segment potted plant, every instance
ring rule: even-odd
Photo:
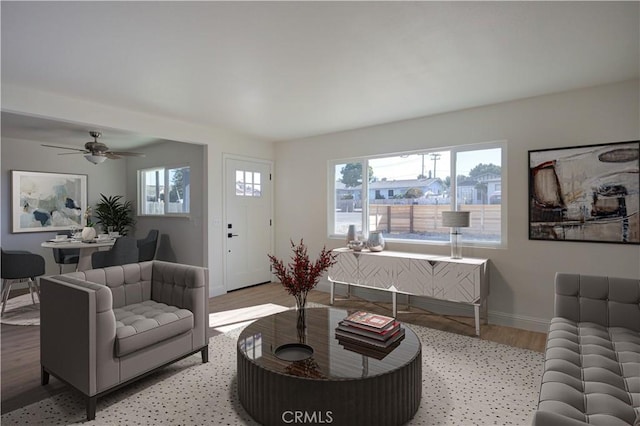
[[[106,230],[110,227],[121,235],[127,235],[128,231],[135,223],[133,215],[133,207],[131,201],[121,202],[122,196],[118,195],[108,197],[101,193],[101,200],[96,204],[95,213],[98,223],[102,225],[103,230]]]
[[[317,285],[323,272],[336,263],[337,254],[335,254],[323,247],[317,259],[313,263],[309,258],[306,247],[301,239],[298,246],[291,239],[291,246],[293,251],[292,262],[285,266],[284,262],[273,255],[268,255],[275,274],[289,294],[293,295],[296,300],[296,305],[299,310],[304,309],[308,292]]]
[[[93,240],[96,236],[96,231],[93,223],[91,220],[92,211],[90,206],[87,207],[84,213],[85,225],[81,233],[81,237],[83,241],[89,241]]]

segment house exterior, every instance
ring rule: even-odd
[[[445,199],[446,193],[446,189],[441,179],[424,179],[390,180],[383,179],[371,182],[368,186],[368,196],[370,204],[443,204],[448,202],[448,198]],[[358,210],[362,208],[362,186],[348,187],[343,183],[339,181],[335,183],[336,193],[336,207],[339,211],[346,212]],[[412,189],[417,189],[417,192],[423,194],[419,197],[407,197],[406,192]]]
[[[500,204],[501,196],[501,180],[499,175],[488,173],[480,176],[474,179],[467,179],[462,182],[458,182],[457,195],[458,204]]]
[[[406,199],[405,195],[411,188],[417,188],[423,195],[418,199],[427,199],[434,196],[442,195],[445,189],[441,179],[410,179],[408,180],[378,180],[370,183],[368,187],[369,191],[369,200],[373,203],[384,203],[383,200]]]

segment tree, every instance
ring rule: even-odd
[[[340,182],[342,183],[348,188],[356,187],[362,184],[362,163],[349,163],[342,167],[341,172],[342,176]],[[372,182],[374,178],[372,166],[368,166],[368,178],[369,182]]]
[[[487,164],[480,163],[471,169],[469,173],[469,177],[474,178],[474,179],[482,175],[487,174],[492,174],[501,175],[501,167],[491,163]]]
[[[451,186],[451,178],[450,176],[446,176],[443,181],[443,186],[447,189],[449,189]]]
[[[175,169],[173,173],[172,180],[172,185],[170,186],[169,199],[170,202],[178,202],[184,198],[184,169],[180,168],[181,169]]]
[[[404,195],[404,198],[411,199],[423,197],[424,193],[422,189],[417,187],[412,187],[407,190]]]

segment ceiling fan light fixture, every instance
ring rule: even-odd
[[[105,161],[107,158],[106,156],[102,155],[87,154],[87,155],[83,156],[90,162],[97,165]]]

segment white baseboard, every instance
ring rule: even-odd
[[[489,310],[488,315],[488,320],[489,324],[493,324],[517,328],[532,331],[545,333],[548,331],[549,321],[541,318],[519,315],[496,311]],[[436,313],[445,315],[474,316],[474,311],[473,306],[464,304],[416,296],[411,296],[411,305],[420,308]],[[391,294],[387,291],[355,286],[351,286],[351,294],[366,300],[377,302],[391,302]],[[321,281],[315,289],[329,293],[330,291],[330,283],[326,281]],[[401,309],[406,303],[406,294],[398,294],[397,298],[398,308]],[[346,291],[346,285],[336,285],[336,295],[344,295]]]
[[[499,325],[511,327],[544,333],[548,333],[549,321],[541,318],[525,316],[489,310],[489,323]]]

